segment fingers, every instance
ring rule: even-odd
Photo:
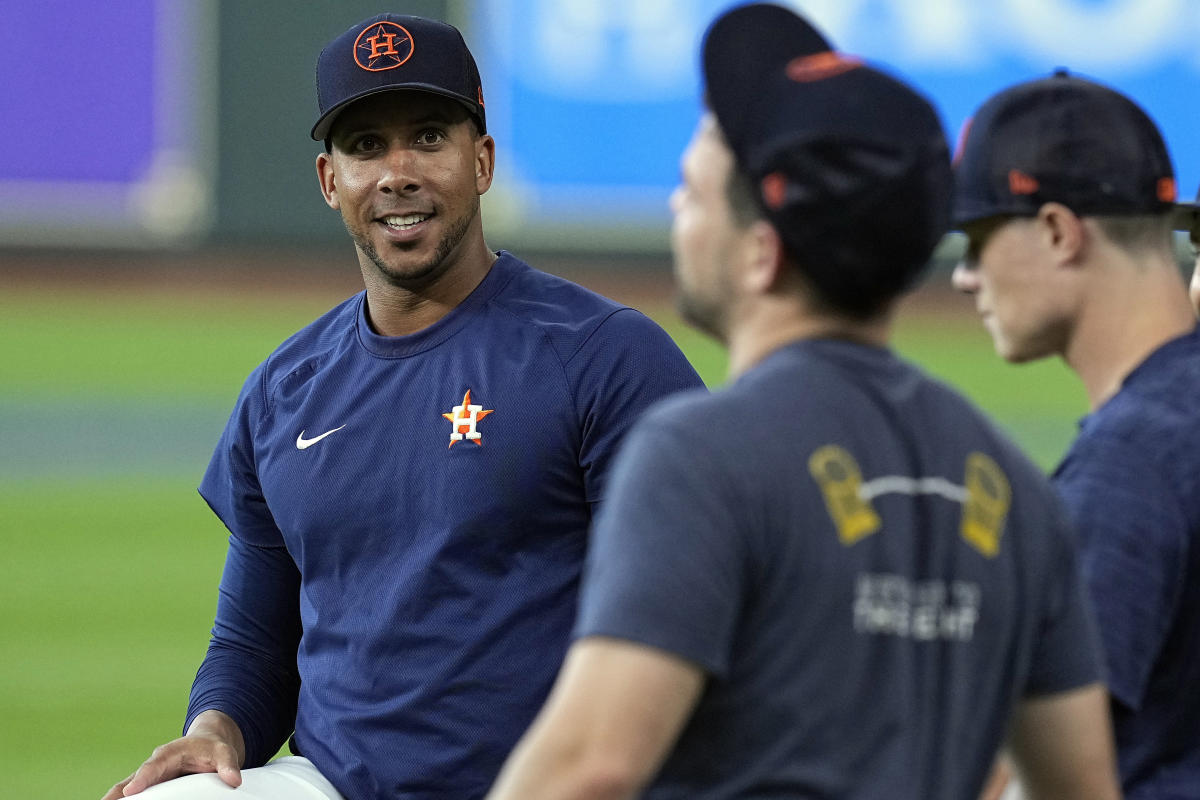
[[[241,778],[238,755],[234,747],[227,743],[207,736],[186,736],[155,749],[148,760],[140,766],[136,772],[124,781],[115,785],[101,800],[115,800],[137,794],[149,787],[187,774],[215,772],[222,781],[234,789],[241,785]]]
[[[116,784],[108,790],[101,800],[120,800],[125,796],[123,790],[133,777],[132,775]]]
[[[231,787],[236,788],[241,785],[242,781],[240,770],[235,759],[224,763],[220,763],[217,767],[216,771],[221,780]]]

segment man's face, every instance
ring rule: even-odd
[[[731,259],[735,256],[737,235],[742,231],[736,224],[727,197],[726,186],[734,167],[733,155],[725,143],[713,116],[710,112],[702,118],[681,161],[681,185],[673,192],[670,203],[673,216],[671,236],[677,294],[677,303],[681,316],[689,323],[722,341],[727,340],[729,303],[734,286],[730,275]]]
[[[954,270],[952,281],[956,289],[974,296],[977,310],[985,327],[991,335],[997,354],[1011,363],[1025,362],[1064,352],[1070,330],[1067,290],[1060,283],[1060,275],[1046,252],[1044,239],[1034,218],[992,217],[963,226],[968,242],[967,255]]]
[[[479,216],[479,196],[490,187],[495,150],[491,137],[479,136],[465,109],[450,99],[419,91],[390,91],[356,101],[340,114],[331,131],[331,153],[318,155],[317,168],[326,202],[341,213],[345,225],[358,250],[364,271],[375,270],[392,285],[414,288],[430,283],[456,263],[468,234],[482,238]]]

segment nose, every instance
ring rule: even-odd
[[[951,280],[953,287],[958,291],[969,294],[973,294],[977,292],[979,288],[979,281],[978,270],[967,265],[965,261],[960,261],[955,267],[952,273]]]
[[[378,177],[377,185],[380,191],[386,194],[391,193],[410,193],[420,188],[420,184],[417,155],[412,149],[403,147],[391,147],[381,162],[381,171]]]

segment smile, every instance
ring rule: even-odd
[[[401,231],[410,230],[431,217],[431,214],[414,214],[395,215],[383,217],[382,222],[390,228],[394,230]]]

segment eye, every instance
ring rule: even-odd
[[[364,134],[353,141],[352,150],[358,153],[366,153],[378,150],[383,147],[383,141],[377,136],[373,134]]]
[[[446,140],[446,135],[443,130],[436,128],[428,128],[420,132],[416,137],[417,144],[429,146],[439,144]]]

